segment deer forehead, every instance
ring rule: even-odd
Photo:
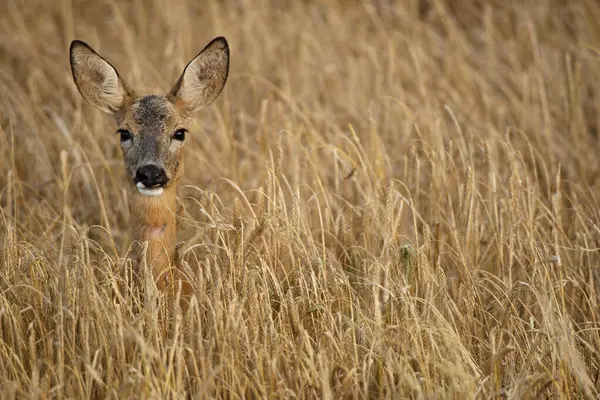
[[[167,130],[175,129],[178,125],[184,122],[184,119],[177,108],[164,96],[156,95],[147,95],[134,100],[130,107],[125,112],[120,124],[125,125],[134,130],[138,133],[159,134],[163,133]]]

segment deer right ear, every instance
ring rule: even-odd
[[[228,76],[229,66],[229,49],[227,41],[224,37],[217,37],[210,42],[194,59],[187,64],[182,74],[169,94],[168,97],[174,104],[188,112],[196,111],[209,104],[217,98],[223,89]]]
[[[70,60],[73,78],[78,89],[83,98],[89,103],[103,111],[110,113],[117,113],[133,96],[133,92],[130,88],[121,78],[114,67],[100,56],[88,45],[84,42],[75,39],[71,44],[70,49]]]

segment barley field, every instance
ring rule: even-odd
[[[0,7],[0,387],[1,398],[62,398],[461,399],[599,399],[600,385],[600,3],[593,0],[450,0],[360,1],[224,0],[220,1],[2,0]],[[231,50],[230,76],[218,101],[196,114],[186,147],[186,171],[179,196],[185,208],[179,222],[182,267],[192,275],[195,291],[189,310],[151,285],[142,295],[127,289],[130,193],[113,120],[83,101],[72,80],[68,52],[71,39],[84,40],[112,63],[137,93],[167,93],[185,66],[213,37],[226,36]]]

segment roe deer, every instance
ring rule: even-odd
[[[133,246],[138,276],[143,264],[144,243],[148,242],[145,261],[160,289],[168,285],[167,270],[172,262],[176,241],[176,222],[177,186],[183,172],[183,156],[184,142],[191,113],[213,102],[220,94],[228,77],[229,63],[229,48],[225,38],[219,37],[214,39],[195,57],[188,64],[168,95],[148,95],[138,97],[124,81],[113,66],[82,41],[74,40],[70,47],[70,60],[73,78],[80,93],[85,100],[102,111],[112,114],[116,120],[124,162],[132,195],[130,203]]]

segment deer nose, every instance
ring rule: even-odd
[[[164,169],[152,164],[151,164],[140,167],[136,172],[136,175],[134,181],[136,183],[142,183],[145,187],[150,188],[157,186],[164,186],[169,180]]]

